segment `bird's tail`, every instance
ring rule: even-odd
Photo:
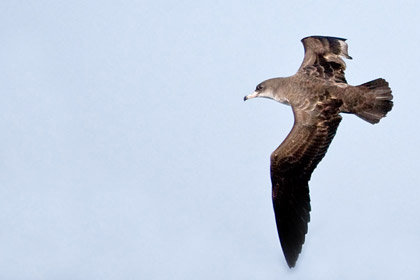
[[[386,80],[380,78],[360,85],[356,87],[357,91],[349,95],[350,99],[344,105],[349,109],[348,112],[355,114],[362,119],[372,124],[378,123],[381,118],[385,117],[388,112],[392,109],[393,105],[392,101],[393,97],[391,93],[392,92]]]

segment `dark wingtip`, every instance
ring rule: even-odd
[[[309,38],[313,38],[320,39],[324,38],[328,40],[336,40],[347,41],[347,39],[345,38],[331,36],[315,35],[310,35],[312,36],[303,37],[305,38],[301,39],[302,43],[305,39]]]
[[[294,268],[297,262],[299,255],[299,253],[294,252],[294,254],[288,254],[284,253],[287,264],[290,269]]]
[[[248,100],[247,99],[247,96],[244,96],[244,101]]]

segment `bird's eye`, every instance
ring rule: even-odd
[[[264,88],[263,87],[260,83],[258,86],[257,84],[256,91],[260,91]]]

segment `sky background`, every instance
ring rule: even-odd
[[[420,101],[419,87],[420,5],[418,1],[223,1],[6,1],[0,1],[0,130],[0,279],[376,279],[420,279],[420,235],[419,124],[417,114]],[[304,57],[300,39],[309,35],[327,35],[347,38],[352,61],[347,61],[347,81],[354,86],[380,77],[388,79],[394,95],[394,108],[384,120],[373,126],[352,115],[345,115],[327,155],[315,171],[310,184],[312,205],[311,220],[303,251],[294,270],[288,269],[279,244],[272,207],[269,156],[291,130],[293,119],[291,108],[266,99],[242,100],[263,80],[274,77],[294,75]]]

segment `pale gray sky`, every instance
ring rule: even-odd
[[[420,279],[420,240],[419,123],[416,115],[420,101],[417,82],[419,76],[420,4],[415,1],[258,1],[153,1],[1,1],[0,34],[1,149],[0,172],[0,279],[285,279]],[[360,84],[379,77],[387,78],[393,91],[395,106],[391,113],[377,125],[373,126],[353,116],[345,115],[327,155],[316,170],[310,183],[312,204],[311,221],[305,245],[295,269],[288,270],[277,236],[271,201],[271,185],[269,175],[269,155],[283,140],[293,124],[291,108],[269,100],[259,99],[243,102],[243,96],[250,93],[259,82],[268,78],[294,74],[304,57],[300,39],[309,35],[327,35],[347,38],[352,61],[347,61],[347,79],[350,84]]]

